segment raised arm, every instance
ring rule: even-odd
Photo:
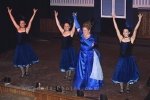
[[[11,10],[8,6],[7,8],[8,12],[10,18],[13,23],[13,24],[17,30],[21,27],[16,23],[16,22],[11,12],[12,12],[12,8]]]
[[[120,32],[117,24],[115,18],[115,14],[112,14],[113,22],[117,35],[120,42],[121,42],[121,41],[123,37]]]
[[[72,38],[75,32],[75,23],[73,23],[73,26],[71,30],[71,36]]]
[[[80,25],[77,19],[77,13],[73,13],[73,17],[75,26],[78,32],[80,31]]]
[[[32,23],[33,20],[37,11],[37,9],[33,9],[33,14],[29,21],[29,22],[26,28],[26,33],[29,33]]]
[[[137,31],[140,25],[141,21],[143,15],[141,14],[139,14],[138,17],[138,21],[134,29],[133,34],[131,37],[131,41],[133,44],[136,37]]]
[[[58,18],[58,13],[59,12],[55,11],[54,12],[56,24],[61,33],[63,34],[64,30],[61,26],[59,21]]]

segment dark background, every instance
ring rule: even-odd
[[[8,6],[12,8],[13,9],[12,13],[17,21],[17,18],[18,20],[20,16],[25,16],[28,22],[32,14],[32,10],[33,8],[37,8],[38,10],[37,14],[33,22],[32,27],[30,33],[31,37],[36,37],[40,36],[40,19],[43,18],[54,18],[53,14],[53,10],[57,10],[58,11],[60,16],[59,17],[60,21],[63,22],[69,19],[71,22],[72,20],[72,12],[78,12],[78,16],[80,23],[83,23],[85,21],[90,20],[94,23],[93,28],[93,32],[97,34],[99,36],[105,35],[106,36],[115,36],[115,33],[111,17],[110,19],[100,18],[100,0],[95,0],[95,7],[92,8],[88,7],[54,7],[50,6],[50,1],[48,0],[0,0],[0,52],[2,52],[6,51],[15,47],[15,42],[16,38],[15,35],[16,31],[8,15],[8,13],[6,7]],[[134,26],[136,21],[135,17],[137,13],[137,11],[136,10],[132,8],[132,0],[127,0],[127,19],[125,20],[121,19],[117,19],[117,23],[118,23],[120,29],[121,29],[127,24],[132,27]]]

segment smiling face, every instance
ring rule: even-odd
[[[69,31],[70,30],[70,26],[69,23],[65,23],[64,25],[64,29],[65,31]]]
[[[83,34],[90,34],[90,31],[87,27],[83,27],[82,30],[83,30]]]
[[[19,25],[21,28],[25,28],[26,24],[24,20],[20,20]]]
[[[83,29],[83,34],[88,35],[86,34],[90,34],[91,30],[91,23],[88,21],[84,23],[83,26],[82,31]]]
[[[129,37],[130,32],[129,31],[128,29],[123,29],[123,35],[125,38]]]

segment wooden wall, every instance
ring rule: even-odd
[[[138,30],[138,34],[137,37],[140,38],[150,38],[150,10],[139,10],[138,12],[143,14],[143,16],[140,26]],[[54,19],[47,18],[43,19],[45,18],[41,19],[40,20],[40,32],[43,33],[51,32],[52,33],[58,33],[59,32],[58,27],[57,27]]]
[[[59,32],[58,30],[58,26],[57,28],[55,20],[48,18],[43,19],[45,18],[41,19],[40,20],[40,32],[43,33],[51,32],[54,33]]]
[[[150,10],[141,10],[138,12],[143,14],[143,16],[140,27],[139,28],[138,33],[137,37],[138,35],[138,38],[150,38]]]

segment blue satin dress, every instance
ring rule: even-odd
[[[138,78],[139,80],[139,76],[138,65],[137,64],[134,56],[132,56],[132,50],[133,44],[130,42],[121,42],[120,45],[120,56],[117,64],[113,75],[112,80],[115,83],[122,83],[120,82],[124,83],[133,84],[133,83],[137,82]]]
[[[103,83],[103,74],[100,63],[100,60],[98,56],[98,51],[94,49],[95,40],[92,35],[87,39],[84,37],[82,31],[79,32],[80,38],[80,45],[81,43],[80,50],[78,60],[77,67],[75,73],[73,85],[74,89],[79,90],[98,90],[102,87]]]
[[[23,33],[18,33],[16,34],[17,38],[17,43],[15,51],[14,60],[13,58],[13,63],[15,67],[24,67],[29,66],[38,62],[39,62],[39,60],[37,56],[33,50],[29,43],[29,38],[28,34],[25,33],[27,32],[21,32]]]
[[[77,55],[76,57],[75,49],[73,47],[73,43],[72,45],[73,39],[71,36],[65,36],[67,37],[62,37],[62,46],[61,55],[60,66],[61,72],[65,72],[69,70],[74,70],[76,66],[76,61]]]

